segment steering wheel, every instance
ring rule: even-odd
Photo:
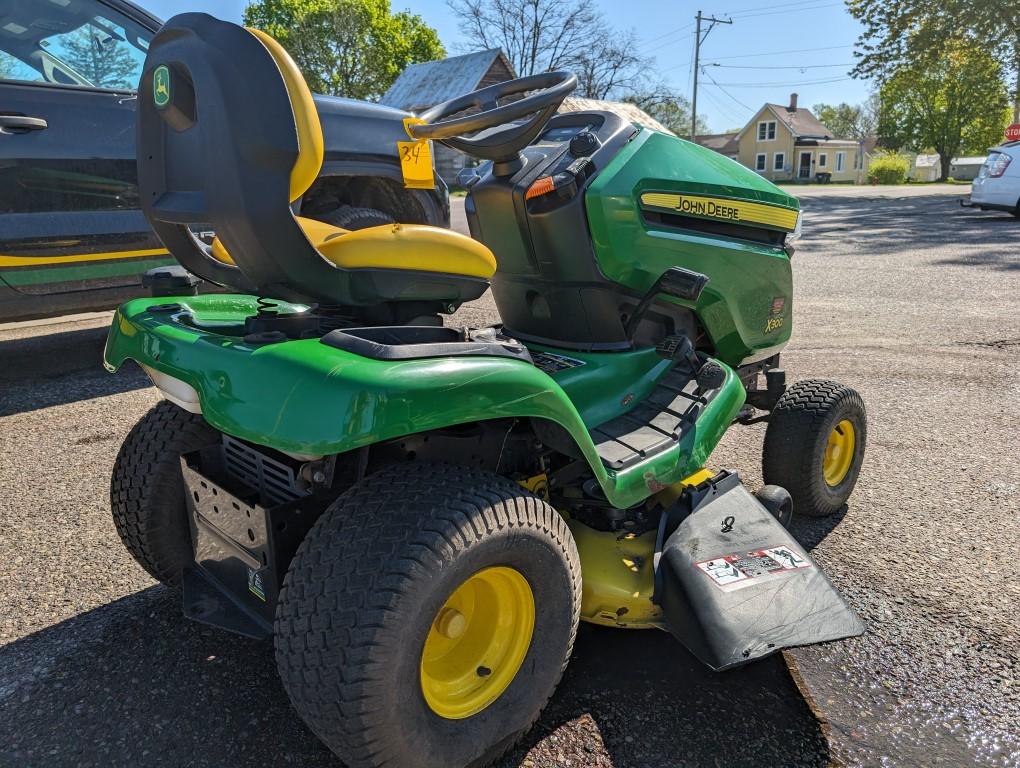
[[[413,138],[437,140],[466,154],[500,163],[517,161],[520,151],[537,137],[564,99],[577,85],[577,77],[568,71],[554,71],[511,80],[493,85],[436,105],[417,116],[426,122],[407,127]],[[500,106],[499,99],[529,92],[525,97]],[[473,107],[482,111],[460,117],[449,117]]]

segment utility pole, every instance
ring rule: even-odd
[[[710,16],[704,17],[699,9],[696,18],[696,25],[695,48],[693,79],[692,108],[691,131],[690,140],[694,143],[696,134],[698,79],[700,64],[700,46],[717,23],[732,24],[732,20],[720,19]],[[710,23],[702,37],[701,31],[703,21]]]

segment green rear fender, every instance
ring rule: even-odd
[[[294,455],[329,455],[407,435],[465,423],[504,418],[541,418],[560,424],[571,436],[613,505],[627,507],[701,467],[744,401],[744,389],[731,369],[722,390],[678,445],[628,470],[612,473],[601,464],[583,418],[561,386],[546,373],[523,361],[494,357],[468,357],[389,361],[372,360],[328,346],[312,339],[259,346],[246,345],[242,339],[188,326],[148,307],[168,300],[139,299],[123,305],[114,317],[104,354],[106,369],[116,371],[128,358],[190,385],[196,391],[204,418],[222,432]],[[249,313],[255,308],[253,298],[236,297]],[[213,297],[190,297],[179,301],[198,304]],[[215,297],[221,306],[226,297]]]

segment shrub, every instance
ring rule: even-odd
[[[869,182],[881,184],[901,184],[905,183],[910,164],[907,158],[894,153],[885,152],[877,155],[871,160],[868,171]]]

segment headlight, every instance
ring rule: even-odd
[[[201,414],[201,407],[197,391],[187,383],[141,363],[142,368],[148,375],[153,384],[158,388],[164,397],[184,409],[192,413]]]

